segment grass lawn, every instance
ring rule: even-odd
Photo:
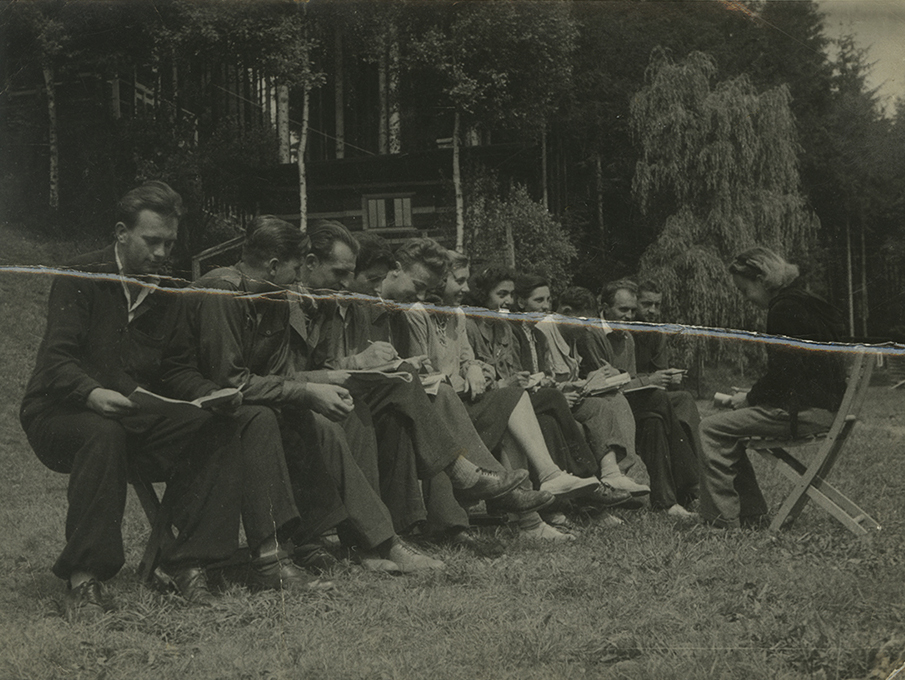
[[[884,526],[871,542],[860,542],[818,509],[809,506],[794,528],[777,536],[763,531],[715,532],[677,527],[663,515],[642,511],[621,513],[626,524],[612,529],[588,523],[578,541],[565,547],[527,546],[502,529],[509,551],[494,562],[441,552],[449,567],[442,573],[404,577],[382,577],[355,571],[339,576],[336,595],[286,596],[276,593],[250,595],[238,586],[228,587],[218,607],[199,611],[136,584],[135,571],[148,528],[135,498],[130,496],[124,524],[128,565],[111,583],[121,610],[96,623],[69,625],[59,616],[63,585],[49,572],[63,542],[67,478],[44,468],[32,453],[18,424],[18,405],[32,366],[44,323],[49,276],[0,271],[0,317],[4,326],[0,355],[0,464],[5,472],[0,478],[0,678],[520,678],[886,678],[894,669],[896,655],[905,654],[905,391],[873,387],[846,456],[837,464],[833,482]],[[0,264],[53,263],[75,252],[76,244],[45,246],[10,228],[0,228]],[[755,461],[767,498],[777,505],[788,483],[759,459]]]

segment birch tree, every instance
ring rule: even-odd
[[[560,3],[525,2],[517,3],[497,0],[483,2],[442,5],[433,24],[413,40],[412,51],[416,62],[435,73],[442,84],[443,103],[453,111],[453,174],[456,196],[456,249],[463,252],[465,239],[465,214],[459,158],[463,132],[479,123],[486,126],[517,130],[529,138],[539,138],[545,129],[550,115],[556,109],[558,95],[568,87],[571,70],[570,56],[574,47],[575,30],[567,4]]]

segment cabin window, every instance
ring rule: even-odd
[[[365,222],[364,227],[368,229],[393,228],[412,228],[412,217],[411,194],[405,195],[383,195],[377,196],[371,195],[363,197]]]

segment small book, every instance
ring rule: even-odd
[[[545,377],[545,375],[542,371],[537,373],[531,374],[528,378],[528,382],[525,389],[532,389],[538,386]]]
[[[601,373],[597,373],[588,381],[582,391],[585,396],[593,396],[616,391],[631,381],[631,376],[627,373],[621,373],[605,378]]]
[[[232,402],[236,394],[241,393],[239,388],[222,388],[215,391],[210,394],[191,401],[168,398],[138,386],[129,396],[130,400],[139,405],[140,410],[154,412],[163,415],[176,415],[185,409],[198,409],[209,410]]]
[[[393,380],[400,380],[406,382],[411,382],[413,378],[411,373],[404,371],[384,371],[377,369],[367,369],[363,370],[349,370],[344,372],[349,373],[351,377],[362,380],[369,381],[377,381],[390,379]]]
[[[641,385],[626,387],[623,391],[624,394],[628,394],[650,390],[665,390],[666,388],[653,384],[644,384],[646,385]]]
[[[427,394],[435,396],[439,392],[439,387],[446,379],[446,375],[443,373],[432,373],[419,376],[421,383],[424,388],[424,390]]]

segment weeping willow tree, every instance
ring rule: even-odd
[[[631,102],[632,129],[641,151],[633,182],[633,191],[640,208],[661,229],[644,253],[640,263],[641,275],[660,282],[668,298],[670,317],[678,323],[737,328],[755,327],[757,312],[744,304],[729,281],[726,266],[735,254],[757,243],[772,248],[801,263],[813,243],[819,222],[806,208],[800,189],[794,117],[791,112],[789,90],[784,86],[758,93],[746,76],[716,82],[716,62],[704,53],[693,53],[681,62],[674,62],[659,48],[652,56],[643,88]]]

